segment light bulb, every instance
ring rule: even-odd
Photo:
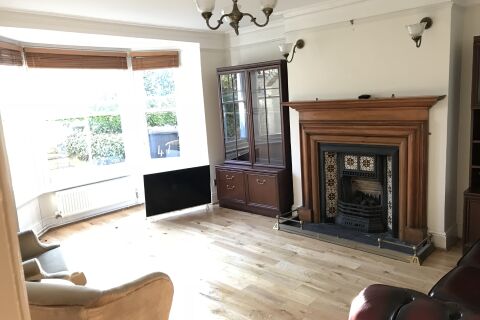
[[[208,12],[213,12],[213,11],[215,7],[215,0],[194,0],[195,3],[199,12],[201,13]]]
[[[277,3],[277,0],[260,0],[261,5],[261,9],[268,8],[274,9]]]

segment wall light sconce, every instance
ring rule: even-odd
[[[432,19],[429,17],[424,17],[420,22],[420,23],[408,25],[406,27],[412,39],[416,44],[416,46],[418,49],[421,45],[423,32],[431,27],[433,23]]]
[[[232,0],[233,4],[232,10],[230,13],[226,13],[222,12],[222,14],[217,22],[217,26],[212,26],[210,22],[215,6],[215,0],[194,0],[198,10],[201,14],[205,20],[208,27],[212,30],[217,30],[224,22],[228,22],[238,36],[239,34],[239,26],[240,22],[244,16],[249,17],[252,23],[259,27],[265,27],[269,22],[270,17],[276,5],[277,0],[260,0],[261,9],[265,16],[267,20],[262,24],[257,22],[255,17],[252,14],[243,12],[240,11],[240,5],[237,4],[238,0]]]
[[[297,40],[294,46],[292,43],[286,43],[279,45],[279,47],[280,51],[289,64],[293,59],[297,48],[300,49],[301,49],[304,47],[305,43],[303,39],[298,39],[300,40]],[[292,55],[290,59],[289,61],[288,59],[289,55],[292,50],[292,45],[293,46],[293,50]]]

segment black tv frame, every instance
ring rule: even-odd
[[[145,202],[146,216],[149,217],[165,213],[188,208],[211,203],[210,166],[205,166],[195,167],[171,171],[157,173],[144,175],[143,180],[144,180]]]

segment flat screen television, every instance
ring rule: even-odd
[[[145,204],[146,212],[146,216],[150,217],[155,215],[205,204],[211,203],[210,174],[210,167],[207,165],[198,167],[184,169],[159,173],[144,175]]]

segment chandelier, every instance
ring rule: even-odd
[[[210,18],[212,17],[215,4],[215,0],[194,0],[197,6],[198,10],[206,21],[207,26],[212,30],[216,30],[225,22],[223,21],[229,22],[230,25],[234,30],[237,36],[239,34],[238,27],[239,29],[239,24],[243,17],[246,16],[250,17],[252,23],[259,27],[263,27],[267,25],[269,21],[269,18],[273,11],[278,0],[260,0],[261,5],[261,9],[266,17],[266,20],[264,24],[257,23],[256,18],[252,14],[248,13],[244,13],[240,11],[238,4],[237,5],[238,0],[233,0],[233,7],[231,12],[223,14],[217,22],[218,23],[215,27],[210,24]]]

